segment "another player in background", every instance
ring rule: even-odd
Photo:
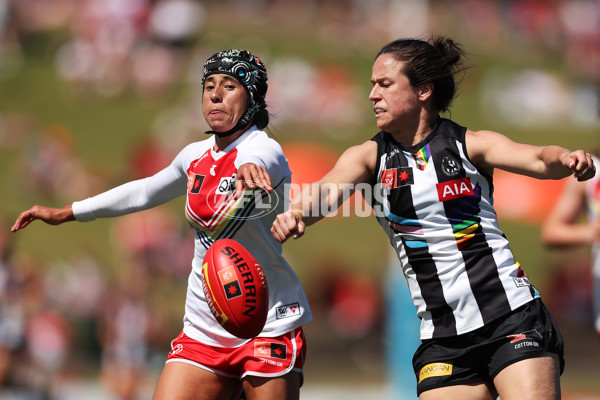
[[[590,155],[581,150],[573,152],[559,146],[536,146],[517,143],[494,131],[473,131],[439,116],[449,108],[456,94],[455,74],[462,70],[463,49],[450,38],[438,37],[430,40],[402,39],[389,43],[381,49],[373,64],[370,95],[379,133],[370,140],[346,150],[329,173],[293,200],[289,211],[278,216],[271,231],[280,242],[303,235],[306,227],[324,218],[317,210],[336,210],[348,194],[366,184],[372,189],[371,204],[380,223],[396,251],[421,322],[421,344],[413,358],[418,394],[422,400],[441,399],[520,399],[560,399],[560,375],[563,370],[563,344],[560,332],[537,291],[523,274],[498,223],[492,200],[492,176],[495,168],[542,179],[560,179],[572,174],[582,181],[594,176],[595,168]]]
[[[594,178],[584,182],[580,182],[576,180],[568,180],[563,188],[562,192],[555,206],[542,225],[542,241],[549,246],[591,246],[591,253],[593,284],[593,301],[594,327],[600,340],[600,175],[597,174]],[[592,157],[595,164],[599,165],[598,153]]]
[[[291,182],[291,173],[281,147],[263,131],[269,123],[269,114],[266,108],[267,74],[264,64],[255,56],[244,50],[230,50],[215,54],[206,61],[203,72],[203,114],[214,135],[207,139],[186,146],[165,169],[150,177],[130,182],[93,197],[59,209],[35,206],[21,213],[12,228],[13,233],[27,226],[36,219],[55,225],[74,220],[89,221],[103,217],[114,217],[154,207],[183,195],[187,196],[185,215],[196,234],[195,250],[188,282],[183,331],[172,343],[172,347],[154,393],[154,400],[193,399],[235,399],[243,389],[248,399],[274,400],[299,398],[299,391],[303,378],[302,371],[306,349],[302,326],[311,320],[311,313],[298,277],[282,256],[282,247],[269,232],[275,216],[283,211],[284,187]],[[219,325],[208,307],[201,283],[201,271],[204,254],[213,242],[221,238],[233,238],[249,250],[261,265],[269,285],[269,313],[263,332],[253,340],[240,339],[231,335]],[[255,345],[259,341],[262,349],[270,346],[272,353],[256,352]],[[283,349],[283,353],[272,351]]]

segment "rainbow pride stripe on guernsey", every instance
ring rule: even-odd
[[[255,207],[255,201],[254,192],[246,189],[238,199],[231,199],[224,201],[208,220],[204,220],[194,213],[188,203],[186,203],[185,214],[188,221],[196,230],[197,237],[207,250],[216,240],[224,238],[232,238],[241,227]],[[263,193],[263,196],[267,194]]]
[[[428,144],[415,153],[411,153],[403,151],[406,157],[410,162],[412,157],[415,161],[416,166],[419,170],[424,171],[428,163],[431,156],[430,146]]]

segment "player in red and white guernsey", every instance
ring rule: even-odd
[[[600,175],[598,174],[593,178],[584,182],[573,180],[566,182],[560,197],[552,211],[544,223],[542,229],[542,240],[549,246],[591,246],[591,262],[593,285],[593,302],[592,306],[595,332],[600,340]],[[593,158],[595,163],[599,165],[598,152]],[[587,214],[584,218],[580,218],[583,214]]]
[[[537,291],[522,272],[498,223],[493,206],[493,172],[495,168],[543,179],[560,179],[570,175],[584,181],[594,176],[595,168],[590,154],[580,150],[573,152],[559,146],[534,146],[515,142],[494,131],[472,131],[438,115],[448,110],[456,92],[454,75],[460,68],[463,50],[449,38],[438,37],[431,40],[399,39],[384,46],[376,57],[372,70],[370,95],[379,133],[370,140],[345,151],[331,171],[316,184],[322,189],[299,194],[291,203],[291,210],[278,216],[271,231],[280,242],[304,233],[304,228],[324,217],[310,213],[317,209],[333,210],[342,203],[349,187],[360,188],[359,184],[372,188],[372,206],[397,255],[421,323],[421,344],[413,358],[418,396],[423,400],[451,399],[492,400],[499,396],[503,399],[555,400],[560,398],[560,377],[563,367],[563,343],[559,330]],[[312,206],[328,193],[326,208]]]
[[[269,115],[266,109],[267,75],[264,65],[257,57],[244,50],[230,50],[217,53],[205,62],[203,74],[203,113],[213,135],[208,139],[188,145],[178,154],[170,165],[153,176],[130,182],[98,195],[59,209],[37,206],[21,213],[11,230],[17,231],[38,218],[50,224],[59,224],[70,220],[91,221],[97,218],[114,217],[154,207],[186,194],[185,216],[196,233],[195,250],[188,282],[183,331],[174,341],[154,394],[154,399],[235,399],[243,390],[248,399],[297,399],[302,381],[302,371],[306,349],[302,326],[312,319],[307,300],[298,277],[282,256],[282,246],[269,232],[276,215],[284,211],[284,190],[291,179],[291,173],[281,147],[262,130],[269,123]],[[202,260],[207,249],[220,238],[233,238],[249,250],[262,267],[269,285],[269,313],[264,329],[258,338],[250,340],[234,337],[222,328],[210,312],[201,283]]]

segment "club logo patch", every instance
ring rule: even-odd
[[[183,345],[179,343],[180,344],[176,344],[171,351],[170,351],[168,356],[173,356],[183,351]]]
[[[277,307],[276,312],[276,317],[277,319],[281,319],[300,315],[300,308],[298,303],[292,303],[294,304],[290,304],[282,306]]]
[[[460,164],[453,158],[449,156],[445,156],[442,160],[441,164],[442,170],[446,175],[450,177],[459,175],[461,168]]]

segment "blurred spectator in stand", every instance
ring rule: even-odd
[[[204,9],[201,3],[190,0],[158,0],[151,9],[148,22],[147,40],[136,48],[133,58],[133,64],[131,73],[134,88],[143,98],[161,95],[168,89],[172,87],[177,78],[181,75],[182,67],[187,49],[192,46],[203,26],[204,18]],[[147,67],[152,64],[152,68]]]
[[[0,0],[0,79],[11,75],[18,70],[22,62],[21,46],[18,37],[17,27],[14,20],[14,7],[10,0]]]
[[[0,219],[0,389],[4,388],[8,382],[11,365],[14,361],[14,353],[22,343],[23,339],[25,320],[24,311],[22,305],[19,301],[19,285],[17,273],[12,258],[12,247],[7,233],[9,226],[4,219]]]
[[[36,398],[40,397],[54,400],[62,389],[64,372],[70,352],[71,338],[69,325],[60,313],[48,300],[43,289],[43,275],[39,270],[39,261],[21,254],[15,264],[16,290],[15,302],[24,319],[22,339],[16,349],[9,368],[11,387]]]
[[[25,335],[29,365],[27,367],[27,381],[41,393],[45,393],[51,398],[57,398],[57,394],[62,390],[62,378],[66,367],[72,341],[70,325],[59,311],[40,304],[38,309],[28,319]]]
[[[562,47],[566,53],[568,65],[585,81],[594,84],[596,91],[596,97],[597,117],[600,117],[600,1],[594,0],[588,1],[561,1],[557,9],[564,29],[564,43]]]
[[[168,165],[171,161],[174,155],[167,151],[157,138],[156,138],[151,134],[145,136],[135,147],[132,152],[130,158],[133,179],[139,179],[153,175]]]
[[[38,135],[34,136],[29,144],[24,150],[25,169],[28,171],[29,181],[20,183],[26,185],[27,189],[39,195],[52,199],[61,200],[74,196],[83,196],[93,191],[91,185],[97,184],[96,179],[87,173],[80,160],[73,155],[73,139],[70,131],[63,124],[54,124],[44,127]]]
[[[183,231],[181,224],[170,210],[163,208],[154,208],[143,212],[126,215],[113,222],[112,227],[112,233],[115,245],[129,261],[143,264],[149,271],[171,278],[185,278],[189,273],[189,257],[184,256],[194,249],[193,241],[189,240],[189,230]],[[190,228],[185,224],[186,229]]]
[[[116,399],[123,400],[132,400],[138,398],[149,370],[148,368],[153,340],[163,326],[162,314],[149,304],[147,270],[143,265],[132,264],[123,270],[113,291],[107,291],[100,322],[100,335],[102,347],[102,374],[103,382]]]
[[[93,93],[109,97],[121,94],[128,82],[130,73],[130,57],[136,45],[145,38],[147,19],[151,6],[149,0],[84,0],[77,4],[77,10],[72,26],[72,39],[63,45],[56,55],[56,66],[60,75],[78,91],[91,89]]]
[[[322,129],[327,129],[332,136],[338,136],[347,132],[347,128],[355,126],[361,122],[365,114],[362,110],[359,87],[353,82],[348,66],[335,64],[318,67],[301,58],[274,60],[270,80],[274,82],[267,98],[268,103],[277,104],[275,112],[280,123],[316,124]],[[306,115],[312,115],[311,119],[307,120]],[[304,100],[308,98],[312,99],[311,103]],[[290,80],[291,75],[294,79]]]

